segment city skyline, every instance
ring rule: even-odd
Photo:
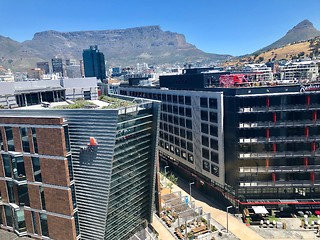
[[[272,0],[267,3],[254,1],[236,2],[230,0],[222,2],[211,2],[206,0],[199,4],[179,1],[171,2],[165,1],[160,4],[148,2],[144,0],[136,2],[128,2],[123,7],[114,2],[95,1],[92,11],[87,11],[93,3],[86,1],[77,2],[73,0],[69,1],[67,6],[63,1],[47,2],[41,2],[37,0],[28,0],[17,4],[13,1],[4,0],[2,4],[3,9],[14,9],[14,11],[3,11],[3,22],[0,28],[0,35],[8,37],[20,42],[32,39],[34,33],[49,30],[61,31],[104,30],[121,29],[141,26],[160,25],[163,30],[181,33],[185,35],[187,41],[205,52],[238,55],[248,54],[268,45],[285,35],[287,31],[303,20],[308,18],[316,28],[320,28],[320,21],[317,17],[317,10],[320,6],[320,2],[312,1],[291,1],[285,0],[280,2]]]

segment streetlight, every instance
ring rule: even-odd
[[[194,183],[195,185],[195,182],[191,182],[190,184],[189,182],[189,188],[190,202],[191,205],[191,196],[192,198],[191,191],[191,187]]]
[[[168,165],[164,167],[165,177],[165,185],[167,183],[166,174],[167,176],[166,168],[170,167]]]
[[[227,234],[228,232],[228,210],[234,206],[229,206],[225,209],[227,209]]]

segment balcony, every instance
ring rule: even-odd
[[[304,187],[319,186],[320,184],[320,183],[317,182],[319,181],[313,182],[309,180],[279,180],[274,182],[272,181],[264,181],[246,182],[240,182],[239,185],[241,187]]]
[[[315,121],[313,120],[306,120],[288,121],[280,121],[280,120],[276,122],[269,121],[261,122],[253,122],[239,123],[239,127],[238,128],[263,128],[282,127],[290,127],[309,126],[313,126],[320,125],[320,120]]]
[[[308,166],[271,166],[267,167],[263,166],[253,167],[240,167],[239,170],[240,173],[258,173],[277,172],[275,173],[284,172],[320,172],[320,166],[318,165],[310,165]]]
[[[239,108],[238,114],[239,113],[250,113],[257,112],[255,113],[264,112],[274,112],[281,111],[279,112],[286,111],[298,111],[313,110],[317,110],[320,108],[320,104],[309,104],[311,105],[303,104],[300,104],[296,105],[287,105],[269,106],[257,106],[245,107]]]
[[[293,142],[309,142],[320,141],[320,136],[307,136],[309,137],[303,136],[294,136],[290,137],[273,137],[265,138],[267,137],[249,138],[239,138],[238,144],[239,143],[280,143],[284,142],[288,143]]]
[[[239,158],[242,159],[248,159],[257,158],[255,159],[264,158],[277,158],[296,157],[316,157],[320,156],[320,152],[302,151],[287,151],[283,152],[274,152],[256,153],[239,153]]]

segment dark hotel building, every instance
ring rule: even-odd
[[[53,58],[52,61],[52,72],[55,73],[60,73],[62,77],[63,76],[64,76],[63,62],[61,58]]]
[[[104,54],[102,53],[98,50],[98,46],[94,45],[96,46],[90,46],[90,49],[87,49],[83,50],[83,57],[84,69],[85,77],[96,77],[96,78],[101,80],[106,79],[106,74],[105,61]]]
[[[159,150],[160,160],[166,164],[170,165],[170,169],[197,183],[197,188],[228,204],[232,204],[240,209],[256,205],[263,205],[270,209],[314,209],[320,209],[320,120],[320,85],[315,83],[303,85],[285,85],[250,87],[232,87],[228,88],[212,87],[202,87],[194,91],[170,89],[169,85],[165,83],[166,88],[124,86],[120,86],[120,94],[155,99],[162,101],[159,136]],[[194,84],[191,81],[190,86],[184,85],[183,89],[191,89]],[[181,77],[177,77],[175,81],[181,81]]]

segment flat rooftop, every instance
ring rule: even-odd
[[[132,106],[138,104],[136,103],[133,98],[130,102],[130,100],[126,100],[114,97],[107,96],[103,96],[98,100],[76,100],[74,101],[70,100],[58,102],[42,102],[41,104],[26,106],[25,107],[13,108],[16,110],[29,110],[50,109],[115,109]]]

